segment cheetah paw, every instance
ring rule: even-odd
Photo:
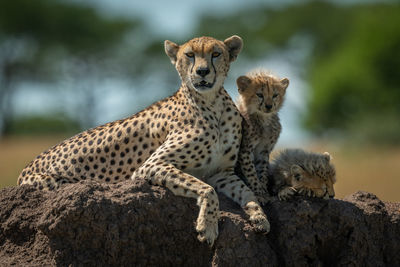
[[[283,201],[286,200],[287,200],[293,196],[297,191],[292,187],[287,187],[285,188],[280,191],[279,190],[278,196],[279,200]]]
[[[212,247],[218,235],[218,223],[216,222],[204,221],[202,222],[198,222],[196,228],[197,233],[198,231],[198,239],[201,243],[202,242],[206,241],[210,247]]]
[[[301,189],[299,190],[299,194],[300,194],[310,197],[315,197],[315,195],[313,191],[309,189],[307,189],[303,188],[305,189]]]
[[[257,201],[262,205],[265,205],[271,202],[272,200],[270,196],[262,195],[263,196],[258,195],[257,197]]]
[[[268,220],[264,214],[260,213],[252,215],[249,220],[256,229],[257,231],[267,233],[270,231],[270,224]]]

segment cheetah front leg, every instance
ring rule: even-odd
[[[238,160],[239,167],[241,172],[247,181],[249,187],[255,194],[260,203],[264,204],[268,203],[270,199],[269,194],[267,188],[267,177],[262,177],[265,179],[260,180],[257,176],[256,168],[254,162],[251,158],[251,156],[253,149],[250,144],[250,140],[243,135],[243,140],[240,149]]]
[[[255,163],[256,161],[255,167],[257,175],[258,178],[261,184],[263,189],[266,193],[265,197],[269,197],[268,189],[268,179],[270,171],[269,170],[269,156],[270,156],[268,151],[263,151],[260,156],[259,154],[255,159]]]
[[[241,206],[249,217],[250,222],[260,231],[268,233],[270,230],[270,225],[268,220],[262,208],[259,204],[255,195],[245,183],[237,176],[233,172],[223,172],[213,176],[206,181],[215,188],[218,192],[222,192],[228,197],[233,200]]]
[[[211,246],[213,245],[218,235],[219,202],[218,197],[213,187],[198,179],[178,169],[174,165],[164,162],[155,162],[150,159],[133,173],[132,180],[139,176],[144,178],[153,184],[167,187],[170,190],[176,195],[186,197],[197,198],[197,204],[200,208],[197,220],[196,227],[198,234],[198,239],[202,242],[206,241]]]

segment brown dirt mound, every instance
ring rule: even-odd
[[[72,266],[88,265],[93,266],[173,266],[186,265],[209,266],[357,266],[400,266],[400,203],[384,203],[371,193],[358,192],[342,200],[320,200],[298,197],[289,202],[275,202],[264,207],[271,223],[271,232],[267,235],[256,233],[239,207],[220,194],[222,215],[219,225],[220,235],[212,249],[197,240],[194,225],[198,211],[194,200],[175,196],[164,188],[149,185],[143,181],[129,182],[112,185],[84,182],[67,186],[55,192],[36,191],[31,186],[13,187],[0,190],[0,266],[8,265],[29,266],[35,265]]]

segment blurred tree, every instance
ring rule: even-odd
[[[353,15],[354,20],[349,30],[345,33],[345,37],[332,52],[316,60],[311,69],[311,85],[313,89],[310,101],[310,107],[305,122],[307,127],[317,133],[323,133],[325,129],[336,129],[353,134],[360,140],[366,140],[382,143],[400,143],[400,77],[399,73],[400,67],[400,6],[383,6],[377,5],[359,10]]]
[[[49,135],[53,134],[64,135],[74,134],[80,130],[80,126],[78,122],[67,117],[63,114],[59,114],[55,114],[38,116],[27,116],[19,117],[11,121],[9,127],[9,131],[16,135]]]
[[[199,25],[198,33],[215,35],[221,39],[234,33],[242,36],[245,42],[243,55],[251,58],[281,50],[287,47],[296,48],[299,40],[309,40],[311,52],[305,66],[311,89],[307,113],[304,120],[304,125],[315,134],[320,135],[333,132],[341,134],[351,134],[356,138],[376,142],[400,143],[400,74],[400,6],[398,2],[355,4],[338,4],[322,1],[307,1],[301,3],[273,9],[265,8],[242,10],[238,13],[222,17],[205,17]]]
[[[26,81],[36,81],[47,82],[54,81],[61,72],[60,65],[69,60],[79,58],[81,62],[91,62],[91,68],[98,70],[104,68],[106,64],[114,61],[109,59],[124,36],[136,26],[137,22],[114,18],[107,18],[97,13],[91,8],[70,4],[64,1],[44,0],[13,0],[13,1],[0,1],[0,135],[8,133],[13,117],[12,98],[17,84]],[[86,90],[87,94],[82,97],[87,103],[81,106],[91,106],[92,90]],[[80,73],[81,77],[86,74]]]

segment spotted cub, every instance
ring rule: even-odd
[[[289,84],[288,78],[280,79],[265,71],[256,71],[237,78],[237,83],[239,94],[239,98],[237,102],[238,108],[244,119],[243,134],[243,138],[241,146],[241,155],[246,155],[250,153],[252,159],[243,159],[240,155],[238,164],[240,165],[239,172],[244,173],[249,168],[255,168],[258,177],[253,177],[245,175],[250,188],[259,196],[268,196],[267,186],[268,180],[269,155],[277,141],[281,131],[281,126],[278,113],[283,104],[286,90]]]
[[[270,176],[272,191],[276,194],[280,200],[286,200],[296,193],[302,194],[312,197],[324,198],[325,199],[332,198],[335,196],[333,185],[336,181],[335,174],[335,169],[331,161],[331,157],[328,152],[318,153],[307,152],[300,149],[287,149],[279,153],[279,154],[271,163],[270,170],[271,174]]]

